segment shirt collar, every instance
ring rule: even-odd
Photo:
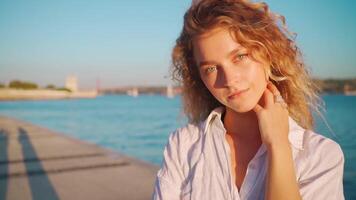
[[[303,150],[303,138],[305,129],[303,128],[299,125],[297,123],[294,119],[289,116],[289,131],[288,138],[290,143],[296,148],[300,150]],[[211,111],[211,112],[208,116],[205,121],[202,122],[201,126],[204,130],[204,134],[206,133],[211,123],[217,123],[216,125],[220,126],[221,127],[226,131],[223,125],[223,123],[221,119],[221,116],[225,110],[225,108],[223,107],[218,107]]]
[[[212,110],[208,116],[205,121],[202,122],[201,127],[203,128],[204,132],[205,133],[206,133],[210,125],[214,122],[221,126],[222,125],[223,130],[225,130],[226,131],[221,120],[221,116],[225,110],[225,108],[223,107],[218,107],[213,110]],[[217,119],[219,120],[214,120]]]

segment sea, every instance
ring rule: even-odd
[[[140,159],[158,165],[162,162],[163,151],[170,133],[186,124],[187,120],[182,111],[181,97],[177,96],[173,98],[157,95],[141,95],[136,97],[124,95],[105,95],[92,99],[76,99],[32,101],[10,101],[0,102],[0,115],[8,116],[22,120],[51,129],[56,132],[68,135]],[[356,96],[350,96],[330,94],[323,94],[322,98],[325,104],[324,119],[315,114],[316,121],[315,132],[319,133],[336,141],[341,145],[345,158],[344,181],[344,191],[346,199],[356,199]]]

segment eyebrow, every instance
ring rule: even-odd
[[[245,50],[245,48],[243,47],[237,47],[237,48],[228,53],[227,57],[231,57],[236,54],[236,53],[240,51]],[[198,66],[199,68],[206,65],[212,65],[217,63],[213,61],[200,61],[198,64]]]

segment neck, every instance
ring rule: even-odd
[[[261,140],[259,129],[258,120],[256,115],[254,111],[252,110],[248,112],[242,113],[235,112],[235,111],[227,107],[226,106],[226,110],[225,115],[223,120],[224,122],[225,130],[226,128],[228,134],[235,138],[246,141],[252,141]]]

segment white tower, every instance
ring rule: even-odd
[[[67,76],[66,81],[65,87],[69,89],[73,92],[79,91],[78,90],[77,77],[72,75],[71,76]]]

